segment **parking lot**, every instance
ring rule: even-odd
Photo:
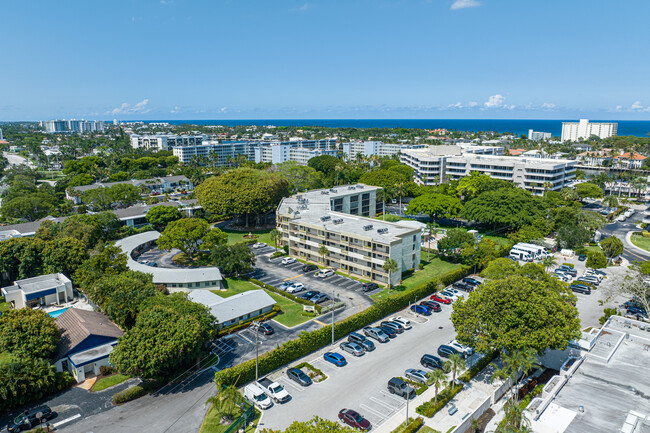
[[[411,320],[412,329],[406,331],[390,341],[382,344],[373,340],[377,349],[358,358],[340,350],[338,341],[334,348],[328,347],[305,359],[313,366],[322,370],[329,377],[324,381],[304,388],[287,378],[285,369],[274,374],[271,378],[281,383],[292,395],[292,399],[287,403],[275,406],[265,411],[261,424],[261,428],[284,429],[294,420],[305,421],[316,415],[336,421],[339,410],[345,408],[357,410],[372,423],[374,430],[407,405],[405,400],[388,392],[387,383],[391,377],[404,375],[405,370],[409,368],[422,368],[418,362],[424,353],[435,354],[438,346],[447,343],[456,336],[450,321],[451,305],[442,305],[442,311],[427,317],[417,317],[406,309],[398,314]],[[335,351],[344,355],[349,364],[343,367],[337,367],[322,359],[325,351]],[[409,410],[415,414],[413,405]]]

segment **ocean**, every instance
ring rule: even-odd
[[[445,128],[449,130],[472,131],[495,131],[501,133],[510,132],[516,134],[528,134],[529,129],[542,132],[549,132],[554,136],[561,136],[562,121],[577,121],[576,119],[562,120],[556,120],[488,119],[246,119],[244,120],[158,120],[144,121],[145,123],[156,122],[167,122],[171,124],[222,125],[230,126],[241,125],[308,126],[315,126],[349,128],[396,128],[394,127],[429,129]],[[629,135],[643,137],[647,137],[650,132],[650,121],[638,121],[621,120],[612,122],[618,123],[618,136],[624,136]],[[609,122],[606,120],[590,120],[594,122]]]

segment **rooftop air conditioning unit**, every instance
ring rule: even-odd
[[[379,234],[383,234],[388,232],[388,228],[379,228],[381,229],[377,229],[377,231]]]
[[[341,224],[345,221],[341,218],[333,220],[333,223],[336,224]]]
[[[363,227],[364,231],[368,231],[373,229],[373,225],[367,225]]]
[[[329,191],[324,190],[320,192],[322,193],[320,194],[324,195],[328,195],[329,193]]]
[[[336,193],[337,191],[337,190],[332,188],[331,190],[330,188],[330,192],[332,192]]]
[[[323,216],[319,219],[321,219],[321,221],[329,221],[331,218],[331,216]]]

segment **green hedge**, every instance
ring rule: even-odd
[[[251,278],[248,278],[248,281],[261,287],[267,290],[271,291],[295,302],[301,304],[305,305],[314,306],[318,313],[321,313],[321,309],[322,307],[311,302],[284,291],[255,279]]]
[[[438,394],[437,404],[434,404],[434,398],[422,404],[415,409],[417,413],[430,418],[432,417],[441,409],[456,395],[463,389],[463,385],[458,384],[451,388],[447,387],[442,391]]]
[[[458,377],[458,380],[462,382],[468,382],[477,374],[484,368],[490,364],[499,354],[498,350],[487,354],[473,365],[471,368]]]
[[[423,384],[418,382],[413,381],[404,377],[398,377],[409,384],[415,389],[416,395],[420,395],[421,394],[429,388],[427,384]]]
[[[293,368],[300,369],[304,368],[305,367],[309,369],[314,375],[309,377],[314,378],[315,376],[319,376],[322,378],[317,382],[321,382],[329,377],[321,370],[315,367],[311,364],[307,362],[303,362],[294,366]]]
[[[464,277],[470,273],[471,268],[463,266],[440,277],[421,284],[410,289],[379,301],[367,309],[346,318],[334,325],[335,339],[340,339],[352,332],[363,328],[375,322],[408,306],[414,298],[421,299],[434,293],[441,282],[446,286]],[[259,375],[265,375],[295,360],[299,359],[324,347],[331,344],[331,324],[310,332],[301,332],[297,339],[291,340],[264,354],[259,357]],[[215,379],[227,385],[233,384],[240,386],[255,379],[255,360],[253,359],[216,373]],[[249,280],[259,285],[264,284],[253,279]]]
[[[424,421],[422,417],[419,417],[411,423],[402,430],[402,433],[414,433],[420,429],[423,425]]]
[[[153,381],[147,381],[141,383],[137,385],[132,386],[124,390],[113,395],[112,400],[114,404],[121,404],[138,398],[143,396],[156,389],[160,386],[160,383]]]

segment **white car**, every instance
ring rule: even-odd
[[[407,330],[412,328],[410,324],[410,320],[407,319],[400,316],[396,316],[392,318],[389,320],[400,323],[406,330],[407,328]]]
[[[469,356],[473,354],[474,350],[471,348],[467,346],[465,346],[461,344],[455,340],[452,340],[448,345],[452,347],[460,352],[465,356]]]
[[[281,263],[284,265],[295,263],[297,261],[296,258],[292,257],[287,257],[283,258]]]
[[[267,246],[265,243],[256,243],[254,244],[253,244],[252,248],[257,249],[263,248]]]
[[[286,290],[288,294],[289,293],[297,293],[304,290],[305,288],[304,284],[302,283],[294,283]]]
[[[464,297],[465,295],[465,293],[459,290],[453,288],[453,287],[450,286],[446,288],[442,291],[450,293],[457,297]]]
[[[321,269],[316,275],[316,276],[321,278],[325,278],[329,276],[334,275],[335,273],[333,270],[329,269]]]
[[[287,291],[293,284],[289,282],[285,282],[279,286],[278,287],[279,290]]]

